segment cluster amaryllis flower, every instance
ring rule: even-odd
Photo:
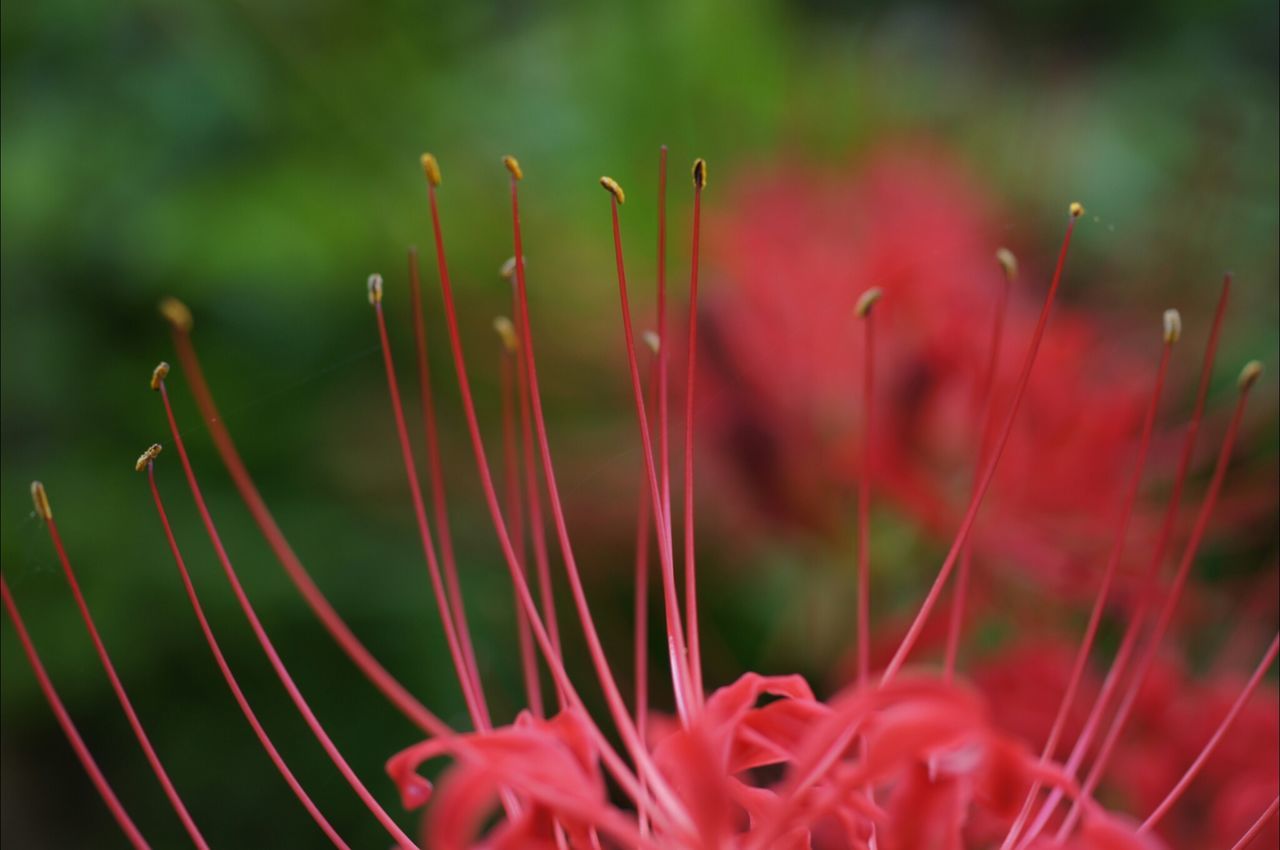
[[[859,663],[851,685],[821,698],[801,676],[745,673],[731,682],[708,683],[700,654],[694,511],[699,235],[707,165],[693,163],[687,334],[681,364],[670,363],[666,250],[666,148],[660,156],[657,331],[641,340],[633,324],[621,228],[622,187],[606,178],[625,351],[643,462],[636,540],[635,682],[624,684],[606,654],[584,586],[557,480],[539,382],[519,214],[521,165],[507,156],[512,224],[512,316],[495,321],[503,354],[501,479],[481,431],[459,331],[438,201],[442,177],[434,156],[423,156],[443,314],[476,472],[514,593],[527,705],[511,722],[500,722],[490,711],[471,638],[449,524],[416,253],[411,253],[408,279],[428,474],[423,487],[393,358],[382,276],[366,282],[385,367],[395,429],[426,567],[471,728],[454,729],[419,701],[369,651],[307,572],[261,495],[218,411],[192,342],[192,316],[179,301],[164,302],[179,363],[226,470],[271,549],[305,601],[347,657],[420,734],[385,764],[404,809],[425,809],[418,838],[404,829],[386,801],[387,777],[357,776],[304,695],[317,684],[295,681],[255,610],[203,496],[169,397],[170,367],[162,362],[151,375],[196,510],[237,601],[276,676],[324,752],[396,847],[441,850],[803,848],[1151,850],[1165,845],[1158,828],[1224,741],[1277,656],[1280,635],[1262,651],[1254,673],[1204,733],[1195,754],[1146,811],[1115,811],[1094,797],[1159,654],[1226,477],[1247,400],[1262,368],[1254,361],[1240,372],[1238,398],[1172,576],[1161,576],[1198,434],[1227,294],[1223,289],[1159,540],[1149,561],[1145,595],[1126,613],[1127,627],[1100,688],[1084,682],[1129,521],[1126,509],[1042,747],[1037,751],[998,720],[999,710],[957,671],[955,648],[963,634],[963,591],[953,597],[946,660],[940,669],[910,663],[948,584],[962,566],[976,518],[1014,431],[1084,207],[1073,202],[1057,262],[1007,400],[997,405],[970,498],[935,578],[886,663],[872,666],[870,644],[876,606],[870,597],[872,480],[863,474],[858,489],[857,609],[849,619]],[[162,448],[156,443],[138,459],[174,562],[202,633],[231,694],[282,778],[329,843],[349,847],[272,741],[220,645],[172,528],[154,471]],[[135,712],[80,588],[42,483],[31,491],[105,671],[143,752],[193,844],[209,845]],[[79,759],[131,844],[149,846],[82,739],[41,664],[7,584],[0,581],[4,602],[41,687]],[[876,304],[896,297],[891,281],[861,293],[847,321],[864,349],[856,393],[863,403],[862,469],[867,469],[876,422]],[[646,632],[650,562],[658,564],[674,707],[650,707]],[[1181,317],[1166,311],[1132,474],[1118,483],[1131,507],[1148,454],[1168,364],[1181,332]],[[1248,789],[1263,794],[1234,846],[1241,849],[1274,825],[1275,774],[1251,777]],[[683,372],[683,457],[672,458],[669,371]],[[573,677],[564,663],[563,646],[581,633],[596,681]],[[598,685],[606,708],[593,716],[582,692]],[[571,612],[557,611],[555,585],[568,587]],[[423,770],[438,759],[446,765],[434,783]]]
[[[1039,293],[1021,284],[1036,277],[1005,252],[996,263],[993,245],[1018,237],[983,187],[942,151],[898,140],[866,155],[856,167],[820,173],[793,165],[766,166],[738,187],[709,231],[708,259],[721,287],[703,302],[704,356],[700,359],[704,426],[710,458],[732,484],[724,488],[739,511],[843,545],[851,544],[851,498],[862,476],[862,405],[856,387],[862,358],[859,338],[847,332],[847,317],[861,289],[875,285],[893,293],[879,317],[877,415],[868,470],[880,499],[932,541],[948,542],[968,500],[977,446],[1008,403],[1037,314]],[[1142,343],[1117,322],[1068,306],[1055,310],[1052,332],[1045,337],[1015,425],[969,545],[980,565],[1087,602],[1100,557],[1111,541],[1117,501],[1114,470],[1128,464],[1146,405],[1149,381]],[[1134,504],[1133,533],[1155,535],[1161,506],[1142,497]],[[1156,456],[1171,454],[1173,423],[1157,422]],[[1155,465],[1148,490],[1167,485],[1173,463]],[[1129,557],[1121,564],[1125,579],[1141,570],[1140,558]],[[1274,497],[1250,500],[1274,511]]]

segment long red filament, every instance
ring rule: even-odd
[[[1248,393],[1246,389],[1241,394],[1221,447],[1214,473],[1198,514],[1185,551],[1157,622],[1148,640],[1145,654],[1140,659],[1093,766],[1083,786],[1082,796],[1086,797],[1091,793],[1107,762],[1110,749],[1114,743],[1158,650],[1165,629],[1170,621],[1220,491],[1243,414]],[[1102,715],[1095,706],[1064,768],[1068,775],[1075,776],[1099,727]],[[1054,793],[1049,796],[1019,845],[1024,847],[1042,831],[1062,795]],[[1063,836],[1074,824],[1079,808],[1073,805],[1061,827]],[[1104,694],[1100,695],[1097,705],[1101,705],[1106,692],[1104,684]]]
[[[960,643],[960,638],[964,628],[964,615],[967,605],[968,591],[972,569],[972,549],[970,545],[966,545],[961,552],[955,587],[953,592],[943,669],[943,680],[950,682],[954,676]]]
[[[348,850],[348,846],[337,833],[303,788],[273,743],[252,709],[222,652],[205,614],[180,551],[161,498],[154,474],[154,462],[149,462],[147,466],[148,480],[157,512],[173,557],[182,579],[186,592],[206,641],[227,685],[245,718],[278,771],[315,822],[334,845],[341,850]]]
[[[1271,819],[1276,816],[1277,812],[1280,808],[1280,796],[1277,796],[1265,810],[1258,819],[1233,846],[1232,850],[1245,850],[1264,828]]]
[[[650,542],[653,533],[650,498],[646,487],[641,486],[638,494],[635,551],[635,606],[634,610],[635,644],[635,680],[636,724],[643,738],[648,722],[648,617]],[[655,355],[650,374],[649,388],[650,398],[655,397],[660,392],[657,359]]]
[[[313,580],[279,527],[252,479],[219,412],[206,380],[188,330],[174,324],[172,335],[177,356],[217,452],[254,521],[280,564],[314,614],[342,651],[390,703],[421,730],[431,735],[448,736],[452,731],[406,689],[372,654],[355,635]]]
[[[477,730],[487,730],[492,727],[481,684],[471,678],[469,666],[463,656],[459,634],[451,609],[450,600],[443,583],[441,572],[427,518],[398,387],[382,303],[380,294],[373,304],[398,440],[408,482],[413,509],[434,595],[436,600],[450,655],[460,682],[471,719]],[[461,608],[461,600],[457,599],[457,607]]]
[[[669,343],[667,330],[666,275],[667,210],[666,206],[668,149],[665,144],[660,146],[658,182],[657,288],[656,301],[657,346],[651,372],[650,395],[657,412],[663,514],[667,527],[671,527],[670,429],[668,405],[668,371]],[[634,683],[636,724],[642,743],[647,743],[648,709],[648,643],[650,508],[646,492],[642,486],[638,497],[636,539],[634,609]],[[647,836],[649,827],[647,818],[642,811],[639,816],[640,833]],[[686,500],[691,493],[686,489]]]
[[[64,547],[55,520],[48,515],[45,524],[81,616],[112,687],[131,728],[146,758],[162,787],[165,794],[187,833],[195,845],[203,850],[208,850],[208,845],[192,818],[161,762],[130,700],[98,631]]]
[[[1140,635],[1147,611],[1153,601],[1156,579],[1170,541],[1184,486],[1195,448],[1212,377],[1218,342],[1230,293],[1231,277],[1228,273],[1224,277],[1202,364],[1195,402],[1186,432],[1168,503],[1152,554],[1143,577],[1143,590],[1100,691],[1069,759],[1077,767],[1092,739],[1093,732],[1099,724],[1115,690],[1121,683],[1123,674]],[[1030,811],[1025,807],[1007,835],[1003,850],[1007,850],[1025,824]]]
[[[641,486],[638,496],[635,550],[634,623],[634,670],[635,722],[641,741],[647,743],[648,711],[648,642],[650,537],[653,532],[652,528],[649,497],[646,488]],[[649,392],[652,399],[660,392],[660,383],[658,357],[660,352],[655,352],[650,372]],[[648,828],[647,819],[640,813],[640,833],[647,834]]]
[[[697,703],[692,688],[688,663],[688,654],[675,580],[670,531],[663,517],[662,499],[653,457],[653,449],[635,349],[634,333],[631,320],[618,212],[618,196],[611,191],[610,199],[614,246],[626,351],[653,512],[658,519],[657,528],[667,622],[668,643],[677,711],[683,723],[688,726]]]
[[[1041,768],[1047,765],[1057,747],[1083,676],[1124,549],[1129,524],[1138,493],[1149,450],[1155,422],[1172,352],[1173,339],[1165,338],[1151,399],[1144,418],[1135,466],[1124,498],[1115,536],[1084,634],[1076,654],[1066,687],[1040,757]],[[1021,824],[1029,814],[1040,788],[1039,783],[1034,783],[1029,791],[1013,830],[1006,837],[1005,850],[1011,845]]]
[[[643,747],[620,694],[592,622],[568,537],[551,463],[536,377],[524,285],[524,267],[518,220],[518,195],[512,178],[512,193],[517,290],[518,296],[517,336],[525,359],[530,400],[551,507],[574,600],[581,619],[592,660],[603,687],[610,712],[635,763],[648,779],[662,807],[651,810],[650,816],[670,827],[669,815],[687,825],[688,816]],[[483,493],[518,598],[529,619],[531,629],[553,677],[569,704],[581,707],[582,703],[540,618],[518,562],[494,488],[493,480],[477,421],[459,333],[443,243],[435,187],[429,181],[428,192],[445,314],[458,383]],[[588,728],[604,763],[626,793],[643,808],[649,797],[594,723]]]
[[[493,478],[480,432],[462,350],[439,217],[435,185],[428,183],[428,192],[445,315],[460,394],[482,486],[493,522],[517,595],[529,619],[530,626],[555,680],[577,704],[581,704],[563,668],[558,649],[554,648],[540,619],[517,555],[493,485]],[[517,338],[523,340],[523,328],[517,327]]]
[[[657,354],[657,397],[656,401],[658,433],[660,477],[665,523],[671,528],[671,512],[670,439],[668,401],[668,365],[669,359],[666,280],[667,238],[667,168],[668,150],[666,145],[661,145],[660,151],[658,186],[657,289],[657,332],[659,343]]]
[[[469,637],[461,634],[466,622],[460,590],[455,569],[451,588],[446,592],[430,531],[398,386],[382,302],[382,281],[379,275],[369,280],[372,287],[376,278],[376,292],[371,288],[371,293],[399,444],[408,480],[413,508],[433,590],[449,650],[473,724],[478,731],[490,731],[492,724],[473,653],[468,660],[463,646],[469,645]],[[501,795],[507,814],[514,817],[520,810],[519,802],[507,789]],[[439,454],[437,450],[432,473],[439,476]],[[429,427],[434,425],[434,407],[427,411]],[[444,504],[442,483],[438,492],[438,505]],[[430,387],[424,383],[424,398],[430,399]],[[419,350],[425,364],[425,345]],[[425,344],[425,330],[421,338]]]
[[[697,341],[697,310],[702,190],[705,184],[705,163],[698,159],[695,170],[701,165],[702,170],[695,178],[691,240],[688,359],[686,381],[684,453],[684,545],[686,593],[686,624],[689,646],[689,674],[695,697],[700,705],[704,701],[697,602],[695,557],[694,484],[694,411]],[[667,528],[671,533],[670,508],[667,504]],[[659,404],[665,405],[665,390]],[[664,450],[663,466],[665,471],[667,463]],[[665,376],[665,362],[661,370]],[[665,431],[665,413],[662,425]]]
[[[994,313],[987,361],[977,395],[981,410],[975,435],[978,443],[975,459],[973,486],[977,486],[979,473],[986,458],[989,438],[994,416],[995,377],[1002,347],[1004,325],[1013,275],[1013,271],[999,252],[997,256],[1003,269],[1001,276],[1002,281]],[[954,592],[944,662],[944,681],[950,681],[954,674],[961,636],[963,631],[968,589],[972,567],[972,546],[968,542],[962,551]]]
[[[652,790],[670,815],[684,827],[690,826],[687,811],[656,767],[632,723],[601,644],[591,615],[568,533],[567,523],[560,498],[538,384],[536,360],[532,338],[519,210],[518,180],[513,176],[510,182],[515,273],[518,304],[520,345],[524,356],[532,411],[544,479],[547,487],[549,502],[570,588],[588,646],[589,652],[613,719],[630,754],[647,781],[644,791]],[[655,809],[651,816],[664,810]]]
[[[1180,779],[1162,801],[1139,827],[1139,832],[1146,832],[1153,828],[1175,804],[1212,754],[1275,660],[1280,649],[1280,633],[1274,639],[1235,701],[1199,754]]]
[[[149,850],[149,845],[128,814],[91,754],[60,698],[36,650],[4,577],[0,573],[0,595],[40,687],[59,725],[89,778],[127,839],[136,850]]]
[[[434,400],[431,385],[424,314],[421,293],[417,252],[414,248],[409,254],[410,287],[420,399],[428,457],[428,473],[444,578],[467,676],[473,693],[478,694],[480,704],[487,714],[482,685],[460,585],[448,514]]]
[[[874,327],[876,310],[870,307],[863,318],[864,334],[864,348],[862,386],[863,417],[860,468],[857,495],[857,640],[858,682],[865,685],[870,671],[869,649],[870,643],[870,524],[869,515],[872,451],[871,446],[873,422],[874,376]]]
[[[1146,646],[1146,650],[1137,667],[1092,767],[1082,787],[1082,793],[1086,796],[1092,793],[1108,765],[1110,756],[1150,669],[1156,658],[1164,636],[1171,622],[1191,567],[1197,554],[1222,486],[1249,394],[1249,387],[1245,385],[1242,390],[1203,504],[1197,517],[1174,579]],[[1072,807],[1060,828],[1061,835],[1066,835],[1080,813],[1078,800]]]
[[[966,543],[984,496],[993,479],[1005,446],[1009,438],[1036,359],[1065,267],[1068,251],[1077,220],[1073,206],[1073,214],[1069,221],[1048,292],[1035,328],[1006,418],[953,543],[928,594],[883,674],[881,681],[886,683],[897,674],[915,644],[955,565],[960,551]]]
[[[275,672],[300,714],[337,768],[361,800],[387,832],[405,850],[416,850],[417,846],[381,806],[357,776],[323,727],[296,685],[268,636],[243,588],[222,542],[199,486],[179,430],[169,399],[165,384],[162,379],[158,385],[175,447],[180,457],[188,484],[203,524],[216,552],[219,561],[247,620]],[[448,729],[440,721],[435,721],[445,735],[449,735]]]
[[[530,533],[543,616],[553,650],[558,658],[562,657],[560,637],[553,590],[539,482],[538,461],[533,426],[524,349],[518,334],[515,358],[516,385],[519,403],[522,459],[524,467],[525,493],[529,518]],[[519,321],[519,305],[518,294],[513,283],[512,290],[512,315]],[[557,696],[561,706],[565,702],[557,684]]]
[[[515,349],[507,347],[504,340],[500,355],[500,388],[502,415],[504,474],[506,485],[506,511],[511,535],[522,571],[528,575],[521,495],[521,471],[515,408],[517,402],[515,398]],[[535,650],[528,621],[522,608],[517,603],[515,611],[520,656],[528,704],[535,717],[546,717]]]

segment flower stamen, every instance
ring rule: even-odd
[[[1213,474],[1163,606],[1148,638],[1144,653],[1136,667],[1089,773],[1082,787],[1082,797],[1088,798],[1100,780],[1114,746],[1134,704],[1141,686],[1154,661],[1165,632],[1170,623],[1219,495],[1252,384],[1242,383],[1234,412],[1222,442]],[[1069,776],[1075,776],[1088,750],[1101,719],[1100,707],[1108,693],[1104,683],[1104,690],[1079,737],[1064,768]],[[1046,801],[1019,846],[1024,848],[1043,830],[1061,795],[1054,792]],[[1059,840],[1067,835],[1080,815],[1080,806],[1074,803],[1058,830]],[[1119,669],[1119,664],[1113,664],[1111,676]],[[1250,371],[1250,363],[1242,372],[1242,376]],[[1134,615],[1136,621],[1144,606]],[[1120,676],[1113,677],[1118,685]]]
[[[1152,603],[1156,579],[1170,541],[1184,486],[1190,467],[1201,424],[1232,281],[1228,273],[1223,280],[1203,359],[1196,398],[1184,439],[1178,466],[1158,537],[1143,577],[1143,590],[1104,680],[1103,685],[1069,757],[1068,766],[1072,776],[1087,748],[1116,688],[1121,684],[1123,674],[1137,643],[1148,609]],[[1023,813],[1013,823],[1001,850],[1012,847],[1029,814],[1029,808],[1024,805]]]
[[[204,374],[190,334],[192,325],[190,312],[178,299],[166,298],[160,304],[161,313],[170,322],[174,346],[190,389],[216,450],[236,489],[274,555],[311,610],[343,652],[390,703],[421,730],[434,735],[451,734],[451,730],[410,693],[371,653],[355,635],[315,582],[291,546],[252,479],[220,414]]]
[[[531,403],[550,503],[575,604],[580,615],[589,650],[613,718],[636,765],[648,778],[663,807],[651,810],[651,816],[662,817],[664,824],[670,826],[669,816],[688,821],[682,807],[661,777],[641,743],[619,692],[590,615],[568,535],[549,450],[534,361],[524,277],[523,252],[519,230],[518,183],[522,175],[513,157],[503,160],[511,174],[511,191],[516,285],[518,296],[517,334],[525,358]],[[484,496],[517,595],[527,615],[536,640],[554,678],[570,706],[583,704],[547,634],[519,565],[497,497],[488,460],[480,434],[461,344],[444,247],[435,187],[428,185],[428,194],[446,320],[463,409]],[[599,729],[593,724],[587,727],[603,761],[625,792],[643,808],[648,797]]]
[[[522,572],[528,577],[527,552],[521,491],[521,472],[515,409],[516,402],[514,386],[518,343],[512,323],[506,316],[499,316],[492,322],[500,343],[499,368],[503,447],[503,467],[506,489],[506,514],[515,551]],[[521,663],[529,709],[537,719],[545,718],[546,714],[542,696],[536,653],[528,621],[523,609],[517,601],[515,608],[517,633]]]
[[[702,193],[707,183],[707,165],[705,159],[697,158],[692,167],[694,191],[691,231],[691,254],[690,265],[688,365],[686,379],[685,438],[684,453],[684,538],[686,594],[686,625],[688,632],[690,677],[694,695],[700,706],[704,700],[697,604],[695,555],[694,484],[693,460],[694,454],[694,411],[697,341],[697,317]],[[670,535],[670,509],[667,505],[667,528]]]
[[[304,698],[275,648],[248,597],[231,562],[201,491],[180,433],[164,381],[160,380],[159,391],[166,413],[174,446],[178,453],[190,490],[203,524],[227,579],[247,620],[271,666],[300,714],[331,760],[364,804],[402,850],[418,850],[417,845],[394,821],[355,773],[332,740]],[[433,724],[448,737],[450,731],[442,722],[435,720]]]
[[[870,500],[874,383],[874,306],[883,296],[883,291],[876,286],[862,293],[855,306],[855,315],[862,320],[864,347],[862,378],[863,417],[860,465],[857,494],[857,656],[859,685],[865,684],[869,675],[870,619]]]
[[[1280,807],[1280,795],[1278,795],[1264,811],[1254,823],[1233,846],[1231,850],[1245,850],[1263,829],[1271,819],[1275,817]]]
[[[1179,780],[1162,801],[1139,827],[1138,832],[1142,833],[1151,830],[1178,800],[1214,751],[1270,667],[1274,662],[1280,649],[1280,633],[1273,640],[1268,649],[1223,719],[1195,759]]]
[[[661,494],[654,462],[653,448],[637,361],[621,239],[619,213],[622,190],[612,178],[603,177],[601,183],[611,196],[610,202],[614,249],[626,353],[649,490],[658,533],[660,558],[667,623],[668,644],[677,712],[683,725],[688,728],[697,704],[690,677],[688,647],[686,643],[675,580],[670,528],[665,521]],[[691,501],[686,492],[686,506]]]
[[[348,850],[348,846],[337,833],[301,785],[265,731],[238,683],[218,643],[205,614],[177,543],[155,479],[154,461],[159,449],[158,443],[145,452],[139,462],[139,471],[145,468],[154,503],[171,552],[182,579],[187,595],[206,641],[224,679],[245,718],[267,754],[295,795],[329,840],[340,850]]]
[[[149,845],[131,818],[93,757],[60,698],[36,650],[5,579],[0,572],[0,595],[40,687],[58,723],[86,773],[129,842],[137,850],[149,850]],[[33,482],[32,492],[41,494],[36,498],[36,511],[47,522],[51,517],[43,487],[39,482]]]
[[[48,506],[47,496],[42,485],[38,488],[41,495],[37,499],[38,511],[43,502],[45,525],[66,579],[71,590],[80,616],[85,625],[100,661],[123,712],[144,755],[183,827],[194,844],[202,850],[208,850],[208,845],[185,805],[162,763],[134,708],[101,637],[66,551],[56,523]],[[33,493],[38,489],[33,485]]]
[[[975,410],[981,405],[976,431],[977,449],[971,487],[977,488],[980,473],[986,459],[994,420],[995,377],[1003,341],[1003,332],[1010,292],[1018,267],[1015,255],[1005,247],[995,252],[995,258],[1001,269],[1001,285],[994,313],[986,367],[977,390]],[[944,680],[950,681],[954,674],[961,636],[963,631],[968,589],[972,567],[972,541],[963,547],[953,596],[944,661]]]
[[[891,680],[898,672],[918,639],[968,538],[984,496],[993,479],[1005,446],[1009,438],[1032,371],[1064,271],[1069,248],[1077,221],[1083,210],[1079,203],[1071,203],[1070,216],[1051,282],[1027,351],[1009,410],[952,545],[931,588],[882,676],[882,684]]]
[[[409,276],[420,399],[427,451],[429,481],[445,582],[470,686],[487,718],[488,712],[460,585],[443,481],[442,455],[440,451],[437,420],[432,389],[417,252],[415,248],[409,252]],[[438,165],[435,183],[439,184]]]
[[[1046,766],[1054,753],[1072,707],[1100,626],[1112,585],[1122,557],[1132,514],[1137,498],[1151,443],[1153,432],[1174,343],[1180,335],[1168,332],[1172,324],[1180,327],[1180,318],[1174,309],[1164,313],[1163,343],[1153,391],[1143,422],[1134,469],[1123,501],[1114,539],[1082,639],[1074,660],[1068,682],[1040,756],[1040,766]],[[1025,819],[1039,791],[1039,783],[1032,785],[1017,821]],[[1016,832],[1014,828],[1006,839],[1006,850]]]
[[[1112,720],[1111,725],[1082,787],[1082,796],[1089,797],[1100,781],[1143,684],[1157,656],[1161,642],[1170,624],[1206,530],[1222,486],[1250,392],[1262,369],[1260,362],[1251,360],[1242,370],[1238,381],[1239,397],[1220,452],[1210,484],[1163,607],[1148,639],[1146,651]],[[1072,807],[1059,829],[1059,839],[1068,834],[1080,814],[1080,805],[1078,800]]]

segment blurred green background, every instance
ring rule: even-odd
[[[26,494],[30,479],[42,478],[105,639],[171,773],[214,846],[318,847],[320,840],[242,722],[199,638],[141,480],[129,469],[139,450],[166,437],[161,407],[145,386],[152,365],[173,353],[154,306],[160,295],[177,294],[196,312],[196,338],[225,416],[269,503],[323,589],[383,662],[446,721],[466,725],[414,534],[363,286],[369,271],[384,271],[403,378],[412,383],[403,252],[428,237],[418,153],[434,150],[444,169],[442,204],[483,420],[496,423],[496,350],[488,322],[507,308],[497,267],[511,252],[501,154],[517,153],[525,168],[524,209],[548,405],[572,503],[614,506],[577,519],[588,583],[610,648],[629,658],[629,524],[639,458],[629,421],[605,211],[595,177],[610,172],[629,190],[627,232],[639,297],[650,291],[655,150],[668,143],[677,175],[696,154],[713,163],[708,215],[716,215],[715,187],[751,179],[752,164],[787,159],[843,166],[886,140],[925,137],[952,150],[1016,216],[1007,223],[1054,244],[1065,201],[1079,197],[1109,225],[1081,244],[1074,301],[1147,311],[1175,298],[1186,317],[1207,315],[1224,264],[1240,280],[1222,362],[1260,355],[1274,368],[1277,342],[1277,7],[1274,0],[931,3],[740,2],[375,4],[228,0],[10,0],[0,10],[3,81],[0,295],[3,363],[2,565],[55,682],[109,776],[156,847],[185,842],[117,710]],[[391,810],[400,812],[381,763],[416,735],[343,660],[275,565],[223,473],[179,375],[173,391],[210,504],[270,632],[335,739]],[[3,627],[2,843],[11,848],[124,845],[67,749],[7,625]],[[357,846],[385,846],[386,840],[327,762],[272,679],[219,576],[171,453],[157,467],[179,535],[225,649],[277,743],[342,833]],[[708,619],[723,637],[713,676],[721,681],[746,666],[830,675],[831,660],[786,637],[809,576],[785,568],[810,554],[780,540],[765,564],[727,570],[718,540],[704,537]],[[438,322],[431,324],[451,495],[473,629],[497,716],[508,718],[521,699],[509,590],[480,504]],[[684,238],[673,238],[672,269],[684,268]],[[1267,379],[1262,407],[1275,405],[1275,377]]]

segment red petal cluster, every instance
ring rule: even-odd
[[[993,727],[987,701],[970,687],[921,676],[904,676],[884,686],[847,690],[824,704],[801,677],[747,674],[710,695],[703,710],[689,727],[676,726],[654,743],[655,763],[671,783],[687,815],[687,832],[627,831],[636,813],[610,803],[585,719],[570,709],[545,722],[524,712],[513,725],[486,732],[425,741],[394,756],[387,765],[407,808],[431,803],[424,825],[424,845],[445,850],[612,846],[601,834],[632,835],[637,845],[655,848],[788,848],[799,850],[831,850],[877,846],[887,850],[962,849],[971,820],[1009,824],[1034,781],[1075,791],[1052,767],[1043,767],[1024,745]],[[1164,846],[1089,804],[1090,814],[1071,848],[1143,850]],[[455,759],[435,790],[417,771],[425,761],[444,755]],[[485,826],[503,803],[515,814],[485,833]]]

